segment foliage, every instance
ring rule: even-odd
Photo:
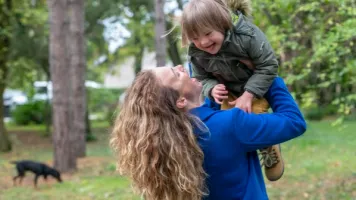
[[[315,106],[313,107],[309,107],[305,109],[304,110],[304,114],[306,119],[311,120],[316,120],[318,121],[323,119],[324,117],[329,116],[335,116],[337,113],[338,109],[337,107],[333,105],[328,105],[330,106],[323,106],[319,107]]]
[[[103,88],[99,89],[89,89],[88,93],[89,99],[88,103],[89,109],[89,113],[92,113],[101,115],[103,117],[99,120],[104,120],[110,124],[113,124],[114,117],[114,113],[115,113],[118,106],[119,101],[119,97],[120,97],[124,90],[122,89],[114,89]]]
[[[49,29],[47,21],[48,21],[48,14],[46,5],[46,1],[42,0],[32,1],[27,1],[22,0],[18,1],[13,1],[12,20],[11,28],[12,32],[11,36],[10,57],[8,61],[10,72],[8,82],[9,86],[15,88],[30,88],[32,82],[39,78],[45,77],[49,77],[48,56],[48,37]]]
[[[291,0],[287,1],[281,0],[260,0],[256,1],[252,1],[254,6],[253,20],[266,34],[280,60],[280,75],[285,78],[291,89],[295,93],[303,108],[307,109],[309,108],[333,105],[339,108],[338,112],[343,115],[350,114],[355,107],[356,103],[356,56],[355,58],[356,50],[355,46],[356,42],[356,2],[353,0],[345,0],[341,1],[337,0],[320,1],[304,0]]]
[[[88,91],[89,100],[88,103],[89,107],[89,111],[93,113],[102,112],[108,110],[111,105],[117,105],[118,101],[119,101],[119,97],[123,91],[123,89],[119,89],[101,88],[100,89],[94,88],[89,88]]]
[[[346,115],[355,113],[356,97],[356,35],[356,4],[354,0],[325,0],[316,2],[311,0],[257,0],[253,2],[253,20],[266,34],[273,47],[280,62],[280,74],[287,82],[295,96],[304,110],[313,110],[316,106],[321,110],[329,105],[336,106],[339,114]],[[140,67],[143,49],[154,50],[154,0],[148,0],[87,0],[85,6],[86,23],[85,28],[87,51],[88,79],[101,82],[105,74],[109,72],[115,73],[114,67],[129,56],[135,56],[136,60],[135,67]],[[48,12],[45,0],[30,1],[21,0],[13,2],[10,25],[1,30],[1,34],[5,34],[11,37],[10,55],[7,64],[9,71],[8,84],[13,88],[21,88],[27,91],[31,88],[34,80],[46,79],[48,73]],[[177,0],[178,8],[174,8],[166,13],[167,25],[171,27],[175,25],[173,13],[182,8],[182,0]],[[169,47],[174,42],[179,34],[179,27],[168,37]],[[119,43],[122,38],[122,45],[116,49],[109,48],[111,42]],[[124,28],[131,33],[126,37],[120,34]],[[185,59],[186,50],[180,47],[179,52]],[[111,37],[106,36],[108,32],[119,32]],[[108,29],[108,25],[117,28]]]
[[[28,103],[21,105],[16,106],[16,107],[12,112],[13,119],[15,123],[15,124],[19,125],[40,124],[44,124],[47,117],[44,113],[51,113],[46,109],[50,109],[45,101],[33,101]]]

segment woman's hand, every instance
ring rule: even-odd
[[[253,94],[247,91],[245,91],[240,97],[233,101],[229,102],[230,105],[236,105],[234,106],[243,110],[248,113],[251,113],[252,109],[252,103],[254,96]]]

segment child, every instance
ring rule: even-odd
[[[190,0],[185,7],[183,11],[181,24],[182,28],[182,42],[184,46],[190,43],[188,52],[192,66],[192,76],[201,81],[203,85],[203,95],[222,105],[220,109],[227,109],[235,106],[247,112],[263,113],[267,112],[268,104],[266,100],[262,98],[269,88],[277,74],[278,68],[278,62],[271,47],[264,34],[259,28],[246,19],[246,15],[249,15],[251,8],[249,0],[229,0],[229,5],[236,14],[232,14],[225,0]],[[266,177],[271,181],[277,180],[283,175],[284,165],[281,155],[280,149],[280,145],[273,146],[260,150],[265,168]]]

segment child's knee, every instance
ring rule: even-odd
[[[268,111],[269,105],[266,99],[262,98],[263,99],[255,99],[252,104],[252,112],[257,114],[262,113],[266,113]]]

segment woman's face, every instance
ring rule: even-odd
[[[179,65],[175,67],[160,67],[153,69],[156,75],[161,81],[163,85],[170,87],[178,91],[182,97],[184,97],[189,100],[194,100],[200,97],[202,89],[202,84],[194,78],[190,78],[188,73],[186,71],[182,65]]]

